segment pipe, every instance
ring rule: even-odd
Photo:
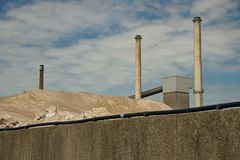
[[[42,89],[43,91],[44,87],[44,65],[40,65],[39,74],[39,89]]]
[[[141,92],[141,97],[143,98],[151,96],[162,92],[163,91],[163,87],[161,86],[154,88],[144,91]],[[135,95],[132,95],[130,96],[127,97],[133,99],[135,98]]]
[[[166,115],[177,114],[186,113],[199,112],[212,110],[216,110],[232,108],[239,108],[240,106],[240,101],[237,102],[234,102],[219,104],[204,106],[195,108],[179,109],[172,110],[154,111],[141,112],[133,113],[121,114],[117,115],[113,115],[98,117],[82,119],[78,120],[64,121],[48,122],[33,124],[23,126],[12,128],[0,128],[0,131],[4,131],[17,130],[25,129],[42,126],[61,125],[71,124],[82,123],[91,122],[93,121],[108,120],[120,118],[127,118],[138,117],[143,116],[143,117],[147,116],[158,115]]]
[[[135,98],[141,98],[141,39],[142,39],[141,35],[136,35],[135,37],[136,41],[135,48],[136,46],[135,51]]]
[[[201,17],[194,17],[193,21],[194,25],[194,90],[193,90],[195,97],[195,106],[198,107],[203,106],[203,93],[204,91],[202,87],[202,66],[201,49],[201,21],[202,21]]]

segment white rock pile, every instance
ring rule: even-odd
[[[81,92],[76,92],[54,91],[33,89],[13,96],[5,97],[0,97],[0,128],[22,126],[28,124],[43,122],[57,121],[74,120],[93,117],[103,116],[115,114],[129,113],[138,112],[160,110],[168,110],[172,108],[161,102],[148,99],[130,99],[126,97],[122,96],[117,96],[97,94],[93,93]]]

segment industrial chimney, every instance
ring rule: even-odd
[[[204,91],[202,87],[202,66],[201,49],[201,21],[202,21],[201,17],[194,17],[193,21],[194,25],[194,89],[195,101],[195,105],[196,107],[203,106],[203,93]]]
[[[141,35],[136,35],[135,37],[136,41],[135,56],[135,98],[141,98],[141,39],[142,39]]]
[[[40,65],[39,74],[39,89],[42,89],[43,91],[44,87],[44,65]]]

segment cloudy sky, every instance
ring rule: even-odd
[[[158,0],[76,0],[0,0],[0,96],[9,96],[30,89],[38,87],[38,71],[40,63],[45,65],[45,88],[50,90],[83,91],[117,95],[131,95],[134,91],[134,47],[135,41],[134,37],[137,33],[142,35],[142,71],[143,89],[148,89],[161,85],[161,77],[175,75],[193,75],[193,17],[202,16],[202,42],[203,68],[204,104],[220,103],[240,100],[240,1],[236,0]],[[161,95],[155,95],[155,99],[161,99]]]

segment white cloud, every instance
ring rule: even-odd
[[[0,20],[0,53],[3,66],[0,70],[3,78],[0,79],[1,87],[0,95],[6,95],[16,93],[15,88],[27,89],[36,86],[37,88],[38,64],[46,64],[46,87],[52,89],[72,90],[76,91],[81,90],[96,92],[103,92],[108,91],[114,94],[118,94],[118,91],[111,91],[123,86],[130,88],[134,80],[134,35],[141,34],[143,38],[142,43],[143,85],[144,88],[160,85],[162,76],[177,74],[191,74],[193,63],[193,29],[192,16],[204,13],[203,22],[203,46],[204,68],[218,72],[221,65],[221,72],[239,72],[240,64],[227,64],[232,59],[239,59],[239,55],[237,51],[240,34],[239,31],[239,25],[229,19],[227,23],[222,22],[210,24],[211,21],[218,20],[223,16],[227,14],[227,10],[234,9],[233,4],[222,1],[213,1],[210,5],[213,10],[206,6],[209,1],[194,1],[191,5],[187,4],[173,4],[165,6],[164,4],[147,4],[137,1],[127,3],[123,1],[108,1],[38,1],[35,3],[18,7],[13,7],[6,12],[7,19]],[[57,48],[54,43],[60,39],[71,38],[71,33],[89,31],[91,30],[97,32],[101,36],[91,39],[87,39],[79,35],[78,39],[68,46]],[[189,15],[184,17],[181,13],[186,11],[190,11],[192,15]],[[149,21],[145,14],[155,17]],[[131,94],[128,89],[126,92],[120,92],[126,95]],[[226,3],[227,7],[217,8]]]
[[[239,2],[236,0],[210,0],[212,1],[206,0],[202,0],[200,1],[194,1],[193,5],[191,8],[191,12],[197,16],[198,15],[200,15],[204,17],[209,20],[223,20],[229,16],[236,16],[237,12],[236,11],[239,6]],[[229,15],[229,11],[233,11],[233,13],[230,13]]]

